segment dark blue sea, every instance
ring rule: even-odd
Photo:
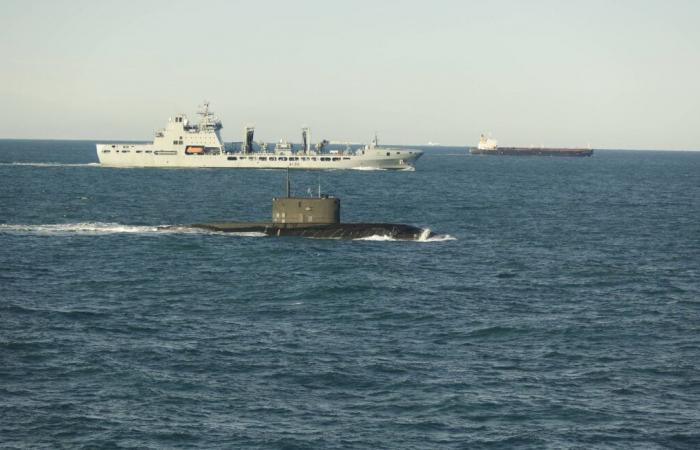
[[[316,240],[246,236],[177,230],[159,231],[158,226],[223,220],[244,221],[269,220],[272,197],[284,194],[284,171],[125,169],[100,168],[92,141],[0,141],[0,448],[391,448],[414,449],[451,448],[699,448],[700,436],[700,152],[598,151],[590,158],[467,156],[465,148],[430,148],[412,172],[320,171],[322,191],[341,197],[344,222],[403,222],[432,229],[440,238],[424,242]],[[294,192],[317,191],[319,172],[291,172]]]

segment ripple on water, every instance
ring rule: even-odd
[[[694,448],[699,420],[697,242],[700,159],[698,155],[600,152],[586,159],[454,157],[460,149],[431,150],[411,173],[338,171],[321,175],[324,186],[343,199],[343,216],[349,223],[380,219],[428,227],[443,237],[423,242],[373,242],[273,239],[194,232],[160,225],[226,220],[258,220],[269,215],[269,199],[283,182],[279,171],[177,170],[112,170],[93,166],[94,143],[0,143],[0,175],[4,181],[0,199],[0,435],[6,447],[97,447],[472,448]],[[297,186],[317,186],[318,173],[295,173]]]

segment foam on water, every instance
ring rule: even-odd
[[[444,234],[446,235],[435,235],[429,238],[423,239],[421,239],[417,242],[436,242],[453,241],[457,240],[457,238],[448,234]]]
[[[268,235],[262,232],[226,232],[225,235],[230,235],[244,237],[268,237]]]
[[[387,169],[375,167],[355,167],[351,170],[364,171],[386,171]]]
[[[49,224],[0,224],[0,233],[52,235],[80,234],[85,235],[122,234],[223,234],[228,236],[251,237],[267,237],[266,234],[259,232],[233,232],[225,233],[195,228],[183,225],[170,225],[148,226],[130,225],[115,223],[89,222],[81,223]]]
[[[361,171],[388,171],[392,170],[404,172],[410,172],[415,171],[415,167],[409,166],[403,169],[390,169],[374,167],[366,167],[362,166],[364,167],[353,167],[352,170]],[[332,169],[335,170],[337,169]]]
[[[89,222],[83,222],[81,223],[49,224],[0,224],[0,233],[7,233],[53,234],[103,234],[126,233],[137,233],[142,234],[149,233],[172,232],[174,231],[162,229],[157,226],[143,226],[127,225],[115,223]]]
[[[361,241],[401,241],[393,237],[388,235],[372,235],[370,236],[354,239],[352,240]]]
[[[387,235],[373,235],[361,238],[352,239],[358,241],[367,241],[390,242],[435,242],[452,241],[457,239],[449,234],[443,235],[435,235],[431,237],[427,237],[430,232],[430,229],[425,229],[421,235],[418,240],[407,240],[397,239],[391,236]]]

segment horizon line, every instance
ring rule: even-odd
[[[20,141],[67,141],[90,142],[98,143],[102,142],[109,143],[123,142],[130,143],[150,143],[153,141],[141,140],[117,139],[102,139],[80,138],[28,138],[0,137],[0,141],[7,141],[11,140]],[[589,147],[593,150],[598,151],[665,151],[688,152],[700,152],[700,148],[653,148],[649,147],[645,148],[637,148],[625,147],[621,148],[607,147]],[[458,145],[430,144],[426,143],[422,144],[393,144],[389,143],[385,146],[399,146],[418,147],[428,150],[431,148],[472,148],[476,145]],[[243,141],[224,141],[224,144],[229,143],[239,143]],[[301,143],[291,142],[293,144],[299,144]],[[550,148],[547,145],[542,148]],[[551,148],[557,148],[552,145]],[[574,149],[579,147],[570,147]]]

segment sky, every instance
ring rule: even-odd
[[[700,149],[700,2],[687,0],[492,0],[386,0],[206,1],[25,1],[3,0],[0,22],[0,138],[147,140],[177,112],[193,116],[205,98],[224,124],[224,140],[240,142],[244,125],[256,125],[256,139],[300,141],[300,127],[311,126],[314,140],[367,142],[376,130],[382,143],[475,146],[481,133],[489,133],[503,145],[589,146],[596,148],[667,149]]]

